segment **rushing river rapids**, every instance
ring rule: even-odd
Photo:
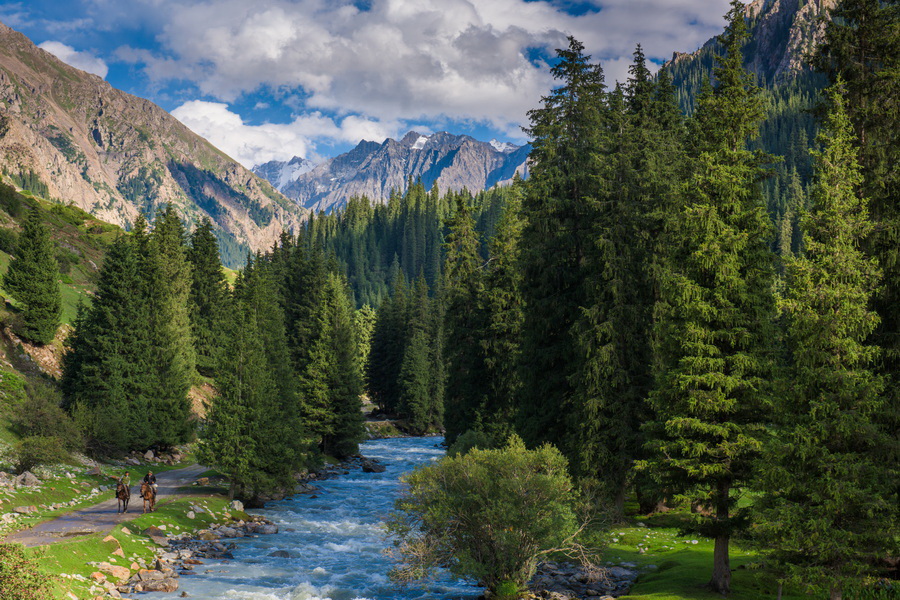
[[[385,472],[370,474],[355,470],[346,475],[316,483],[316,497],[306,494],[269,504],[265,510],[255,511],[276,523],[281,531],[277,535],[235,539],[234,560],[220,561],[204,560],[204,565],[196,566],[195,575],[180,577],[180,589],[196,600],[231,599],[242,600],[393,600],[477,598],[482,591],[448,577],[425,587],[398,588],[386,577],[392,562],[382,553],[388,544],[381,527],[400,491],[399,477],[416,466],[442,456],[444,452],[439,446],[440,438],[402,438],[366,442],[360,448],[365,457],[378,458],[387,468]],[[290,559],[268,556],[278,550],[290,553]]]

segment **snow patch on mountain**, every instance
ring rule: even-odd
[[[429,139],[429,136],[420,136],[416,141],[411,147],[412,150],[422,150]]]
[[[507,154],[513,152],[520,147],[508,142],[501,142],[493,138],[489,143],[496,151]]]

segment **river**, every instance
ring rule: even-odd
[[[279,534],[232,540],[237,544],[233,560],[217,561],[207,560],[195,569],[195,575],[180,577],[180,590],[195,600],[443,600],[478,597],[482,591],[448,576],[425,587],[397,587],[386,577],[392,562],[382,553],[388,544],[381,526],[400,490],[399,477],[416,466],[443,456],[444,450],[437,445],[442,439],[430,437],[377,440],[361,444],[361,454],[378,459],[387,467],[383,474],[366,474],[357,469],[348,474],[316,483],[316,497],[305,494],[268,504],[265,509],[251,512],[262,515],[279,525]],[[268,556],[278,550],[290,552],[292,558],[277,558]]]

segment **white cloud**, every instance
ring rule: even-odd
[[[71,66],[96,75],[105,79],[108,72],[108,66],[102,59],[86,51],[77,51],[72,47],[57,41],[47,41],[39,44],[39,47],[55,56],[60,60]]]
[[[265,123],[260,125],[247,125],[239,114],[232,112],[225,103],[198,101],[190,101],[175,109],[172,114],[193,131],[206,139],[248,168],[272,160],[287,160],[295,156],[318,160],[315,150],[316,140],[337,140],[354,143],[364,139],[380,142],[391,136],[396,136],[400,130],[400,124],[396,122],[380,122],[351,114],[337,121],[318,112],[303,115],[286,124]]]
[[[569,33],[582,41],[594,60],[602,60],[608,84],[626,80],[635,44],[641,43],[649,60],[669,59],[674,51],[691,51],[722,30],[729,0],[592,0],[595,10],[576,16],[559,7],[566,1],[486,0],[371,0],[366,10],[347,0],[167,0],[87,0],[99,30],[137,19],[155,36],[158,48],[119,48],[116,58],[141,67],[152,82],[191,81],[206,97],[229,103],[251,94],[292,107],[301,116],[286,124],[247,125],[223,103],[187,103],[176,111],[184,122],[243,162],[315,154],[315,141],[356,141],[400,132],[400,122],[422,122],[436,129],[446,122],[486,124],[520,142],[527,113],[554,84],[547,65],[534,58],[564,46]]]
[[[149,4],[165,19],[157,36],[163,52],[135,54],[131,59],[144,65],[151,79],[184,78],[194,81],[203,93],[227,102],[260,88],[302,90],[307,108],[365,115],[377,121],[407,119],[469,119],[511,131],[525,122],[525,112],[536,105],[552,84],[547,66],[529,61],[529,49],[538,48],[547,52],[564,45],[567,33],[577,36],[595,58],[607,62],[607,81],[627,79],[627,66],[636,43],[641,42],[650,58],[669,58],[673,51],[693,50],[721,29],[728,0],[606,0],[596,3],[601,10],[574,17],[548,2],[516,0],[373,0],[369,10],[361,10],[347,1],[309,0],[215,0],[139,0],[145,9]]]

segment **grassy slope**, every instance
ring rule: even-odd
[[[638,567],[642,574],[629,594],[621,598],[629,600],[721,600],[722,596],[704,589],[712,574],[713,554],[713,541],[696,535],[679,536],[679,527],[686,522],[688,514],[676,512],[642,517],[630,518],[626,523],[614,526],[608,534],[609,544],[603,559],[612,564],[629,563]],[[755,551],[744,548],[738,543],[732,541],[730,556],[733,575],[731,600],[752,600],[777,597],[777,583],[774,576],[765,570],[754,568],[762,558]],[[802,600],[810,597],[785,589],[783,600]]]

